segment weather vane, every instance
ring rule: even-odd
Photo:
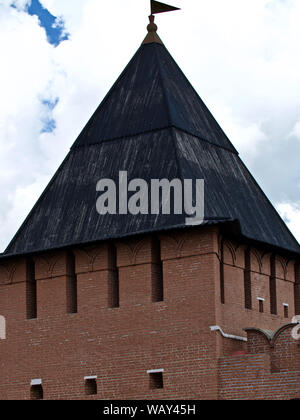
[[[179,8],[163,3],[157,1],[151,0],[151,15],[167,12],[173,11],[180,10]]]
[[[150,23],[147,28],[148,30],[148,34],[143,42],[143,44],[148,44],[153,42],[163,44],[161,40],[157,34],[157,26],[154,22],[155,16],[153,15],[160,13],[168,12],[173,11],[180,10],[179,8],[163,3],[153,0],[151,0],[151,14],[149,17]]]

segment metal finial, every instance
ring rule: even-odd
[[[144,44],[156,43],[163,44],[157,33],[158,26],[154,23],[154,18],[155,20],[154,14],[163,13],[177,10],[181,10],[176,7],[163,3],[153,0],[150,1],[151,5],[151,14],[149,17],[150,23],[147,28],[148,32],[148,34],[145,39],[143,43]]]
[[[155,18],[155,16],[154,15],[150,15],[149,18],[150,23],[147,27],[147,29],[149,33],[152,32],[157,32],[158,27],[157,26],[154,22]]]
[[[150,23],[149,24],[147,27],[148,33],[143,43],[144,44],[156,43],[163,44],[161,40],[157,34],[157,30],[158,28],[156,24],[154,23],[155,17],[154,15],[150,15],[149,18]]]

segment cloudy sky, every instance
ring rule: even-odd
[[[0,195],[0,252],[3,251],[60,164],[72,144],[99,103],[141,43],[146,33],[149,0],[0,0]],[[278,210],[299,242],[300,239],[300,0],[169,0],[174,6],[183,7],[182,11],[157,16],[156,20],[161,38],[240,153],[241,157]]]

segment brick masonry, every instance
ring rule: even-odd
[[[281,329],[273,342],[257,329],[274,331],[289,323],[295,314],[295,298],[297,270],[295,260],[276,254],[277,315],[270,315],[270,255],[262,249],[251,248],[251,277],[252,309],[245,309],[244,275],[246,246],[222,237],[217,227],[204,227],[187,231],[167,232],[159,236],[163,269],[164,301],[153,302],[153,282],[158,273],[157,242],[151,236],[137,237],[115,242],[117,261],[112,257],[112,243],[107,243],[42,254],[34,256],[37,291],[37,319],[27,319],[26,297],[27,263],[25,257],[8,260],[0,264],[0,313],[7,319],[7,339],[0,341],[1,366],[0,399],[30,399],[30,384],[33,379],[42,379],[44,399],[171,399],[294,398],[300,395],[299,374],[299,342],[291,338],[291,326]],[[71,268],[70,251],[74,254],[77,285],[77,313],[69,313]],[[163,389],[151,389],[148,370],[163,369]],[[119,307],[111,308],[111,280],[117,270],[119,283]],[[97,376],[97,395],[85,395],[85,378]],[[226,334],[247,338],[249,342],[223,337],[220,331],[211,331],[209,327],[218,325]],[[221,304],[220,271],[220,260],[224,269],[225,304]],[[264,313],[259,312],[258,297],[264,299]],[[284,303],[289,305],[289,319],[284,318]],[[221,262],[220,244],[223,240],[224,258]]]

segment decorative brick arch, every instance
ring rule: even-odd
[[[114,243],[103,243],[98,246],[90,247],[78,250],[74,249],[73,253],[76,259],[76,266],[77,274],[82,270],[91,272],[98,271],[104,268],[109,268],[111,264],[110,257],[111,252],[114,247]]]
[[[0,284],[7,284],[9,281],[9,272],[5,266],[1,265],[0,266]]]
[[[87,249],[74,249],[73,254],[74,252],[75,257],[78,262],[78,266],[77,268],[79,274],[82,270],[85,273],[86,269],[91,272],[93,269],[94,260]]]
[[[118,255],[121,254],[126,254],[126,260],[131,264],[129,265],[134,265],[135,261],[135,256],[134,245],[132,242],[123,240],[118,241],[114,242],[114,245],[118,251]]]
[[[296,284],[300,284],[300,261],[296,261],[295,266],[295,282]]]
[[[254,334],[263,337],[269,345],[270,347],[274,347],[276,344],[277,340],[279,340],[281,336],[287,329],[291,329],[295,327],[295,324],[289,323],[282,326],[276,330],[272,332],[264,330],[257,328],[245,328],[244,331],[246,331],[249,337],[249,334]],[[293,341],[292,336],[291,337],[291,341]]]
[[[51,267],[51,262],[48,258],[40,256],[39,257],[33,258],[34,264],[35,262],[36,272],[40,273],[44,273],[42,277],[47,278],[51,277],[52,268]]]
[[[9,267],[9,283],[11,284],[13,283],[16,276],[17,268],[17,264],[11,264]]]
[[[225,239],[223,240],[224,254],[224,261],[226,264],[225,257],[225,250],[226,248],[229,252],[230,257],[231,256],[232,265],[234,266],[236,263],[236,252],[234,247],[232,243],[229,241]]]
[[[188,232],[190,233],[185,233],[183,234],[178,242],[177,252],[177,256],[178,258],[182,257],[187,254],[190,255],[195,255],[199,253],[199,252],[200,251],[193,247],[193,243],[195,237],[196,238],[198,234],[197,232]]]
[[[267,274],[265,269],[266,265],[268,267],[268,271],[270,271],[270,260],[272,256],[272,252],[268,252],[263,252],[261,256],[262,268],[262,272],[265,274]]]
[[[69,254],[73,255],[75,254],[71,251],[68,251],[68,253],[63,253],[56,256],[51,259],[50,266],[50,277],[53,278],[58,276],[56,275],[60,275],[61,271],[60,267],[59,269],[59,264],[60,264],[64,267],[65,267],[66,261],[66,256]],[[58,268],[56,272],[56,270],[57,266]]]
[[[135,265],[138,261],[139,255],[143,249],[150,247],[149,246],[149,237],[147,237],[142,239],[133,246],[132,251],[133,262]]]
[[[184,236],[179,240],[177,248],[177,257],[181,257],[183,255],[184,249],[184,248],[186,244],[189,239],[186,235],[182,235]]]
[[[295,279],[295,264],[296,264],[295,260],[290,258],[286,262],[286,270],[285,274],[286,276],[286,280],[293,281],[294,283]]]
[[[246,331],[247,335],[247,342],[248,352],[251,353],[268,353],[270,352],[272,336],[269,332],[258,328],[245,328],[244,331]]]
[[[162,246],[162,250],[164,247],[164,243],[167,243],[168,245],[168,254],[170,255],[174,253],[174,257],[180,258],[179,257],[181,256],[181,252],[180,247],[182,246],[180,240],[178,241],[175,235],[167,234],[169,235],[164,234],[160,234],[159,237],[160,241],[161,239]]]
[[[271,341],[271,345],[274,346],[276,345],[277,341],[278,341],[282,338],[282,334],[288,329],[293,330],[291,329],[295,327],[295,324],[290,323],[282,326],[273,333]],[[289,335],[291,343],[292,342],[294,342],[294,339],[293,339],[291,334]]]
[[[262,257],[260,253],[255,249],[251,247],[251,256],[254,257],[257,262],[259,268],[259,272],[261,275],[262,271]]]
[[[279,263],[280,263],[280,264],[282,268],[283,275],[283,279],[286,279],[287,262],[287,260],[286,260],[279,255],[276,255],[275,257],[275,261]],[[279,277],[278,275],[277,277]]]

